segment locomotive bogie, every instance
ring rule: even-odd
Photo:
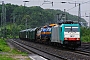
[[[81,46],[81,41],[64,41],[63,44],[64,46],[71,47],[76,47],[76,48],[80,46]]]

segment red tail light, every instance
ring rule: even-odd
[[[68,40],[76,40],[76,38],[68,38]]]

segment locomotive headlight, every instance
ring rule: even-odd
[[[80,40],[80,38],[77,38],[77,40]]]
[[[64,38],[64,40],[68,40],[68,38]]]

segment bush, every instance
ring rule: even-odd
[[[90,28],[82,27],[81,28],[81,38],[82,42],[90,42]]]
[[[82,42],[90,42],[90,35],[88,36],[82,36],[81,39]]]

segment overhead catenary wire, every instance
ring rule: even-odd
[[[90,0],[82,3],[76,3],[75,1],[75,4],[80,4],[80,5],[85,4],[90,2]],[[72,9],[78,7],[76,6],[80,6],[78,5],[75,6],[67,10],[68,11]],[[71,4],[71,3],[70,2],[70,4]]]
[[[66,11],[68,11],[71,10],[77,7],[77,6],[79,6],[79,4],[82,5],[82,4],[85,4],[90,2],[90,0],[89,1],[83,2],[82,3],[78,3],[75,1],[75,3],[66,2],[70,4],[75,4],[75,6],[71,8]],[[44,0],[43,3],[40,6],[44,5],[44,4],[52,4],[53,7],[53,3],[61,3],[61,2],[53,2],[53,1]],[[48,3],[45,3],[48,2]],[[78,5],[77,5],[78,4]]]
[[[48,1],[44,0],[42,4],[40,6],[44,5],[45,4],[52,4],[53,7],[53,2],[46,0]]]

